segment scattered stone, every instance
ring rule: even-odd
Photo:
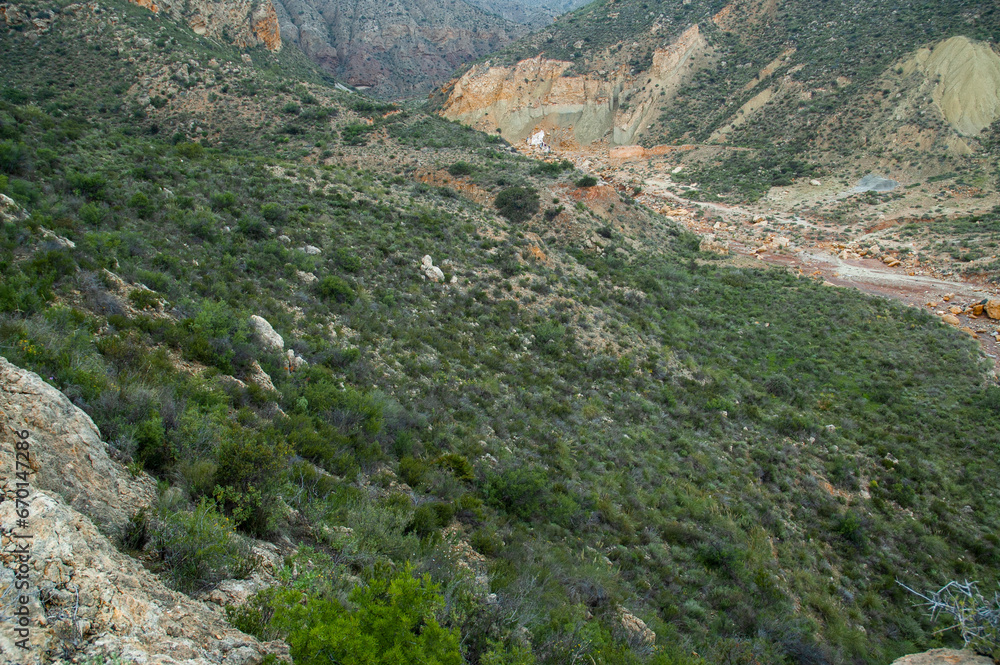
[[[717,239],[715,235],[707,235],[701,240],[700,247],[700,251],[714,253],[720,255],[728,255],[730,250],[727,243],[723,240]]]
[[[296,270],[296,275],[298,279],[302,282],[306,284],[310,284],[317,281],[317,278],[314,273],[310,272],[305,272],[300,270]]]
[[[428,279],[435,282],[443,281],[445,277],[443,271],[438,267],[433,265],[432,256],[426,255],[422,258],[420,270],[423,276]]]
[[[656,634],[639,618],[620,605],[618,609],[622,629],[625,635],[625,641],[632,645],[637,647],[641,646],[650,647],[655,644],[656,638]]]
[[[20,222],[26,220],[28,216],[27,212],[22,208],[12,199],[4,194],[0,194],[0,221],[7,222]]]
[[[957,316],[963,312],[962,308],[957,306],[951,306],[949,309],[950,313]]]
[[[265,390],[274,392],[276,390],[271,378],[263,369],[256,359],[251,364],[246,375],[246,380]]]
[[[983,304],[978,303],[972,306],[972,314],[976,316],[981,316],[984,310]]]
[[[820,181],[816,179],[814,179],[810,180],[810,186],[817,186],[815,187],[821,186],[821,181]]]
[[[960,320],[955,316],[951,314],[944,314],[941,318],[943,322],[944,322],[950,325],[958,327],[960,324]]]
[[[978,336],[976,332],[971,328],[967,326],[965,326],[960,328],[961,331],[966,333],[973,337],[973,338],[978,339]]]
[[[279,241],[286,244],[291,242],[291,238],[289,236],[285,235],[279,235],[278,238]]]
[[[312,245],[305,245],[299,249],[306,254],[312,256],[320,255],[323,251],[321,249]]]
[[[293,372],[309,364],[304,358],[296,355],[294,349],[288,349],[286,356],[287,360],[287,368],[289,372]]]
[[[267,320],[257,315],[250,316],[250,323],[262,345],[268,350],[281,351],[285,348],[283,339],[273,328]]]
[[[1000,320],[1000,300],[990,300],[985,303],[984,310],[989,318],[995,320]]]
[[[954,298],[954,294],[950,293],[949,293],[945,295],[944,295],[942,299],[947,302]]]
[[[49,230],[41,226],[39,229],[46,241],[53,244],[60,249],[75,249],[76,246],[74,242],[64,237],[60,236]]]

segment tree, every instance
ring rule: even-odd
[[[411,566],[392,577],[386,575],[373,579],[365,586],[356,588],[348,595],[352,608],[347,608],[337,599],[303,596],[301,591],[287,589],[276,596],[273,625],[286,636],[294,661],[301,665],[314,665],[334,663],[341,665],[462,665],[458,631],[442,628],[433,614],[443,605],[443,599],[428,575],[418,579],[413,577]]]

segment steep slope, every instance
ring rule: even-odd
[[[281,41],[276,12],[271,0],[254,1],[248,0],[228,0],[224,2],[209,2],[202,0],[178,2],[171,0],[129,0],[156,13],[162,12],[174,19],[185,23],[197,34],[219,39],[242,48],[262,46],[273,52],[281,49]]]
[[[75,570],[114,564],[170,588],[161,598],[193,608],[190,594],[219,599],[230,587],[222,580],[255,568],[240,533],[268,539],[288,557],[264,591],[246,588],[230,611],[195,624],[148,624],[158,645],[191,647],[193,660],[233,645],[234,627],[253,635],[252,657],[276,637],[286,640],[294,659],[378,661],[395,640],[425,662],[665,665],[886,663],[907,652],[962,642],[946,622],[927,619],[900,585],[934,589],[953,577],[993,582],[1000,559],[1000,510],[995,499],[1000,423],[1000,390],[973,340],[933,315],[742,259],[701,252],[701,240],[635,200],[636,189],[593,182],[567,163],[523,158],[499,137],[330,86],[296,49],[243,51],[118,0],[69,9],[36,0],[16,7],[27,16],[53,11],[46,31],[13,30],[0,43],[0,273],[0,342],[7,360],[44,378],[94,420],[113,459],[159,481],[154,507],[132,514],[115,550],[43,488],[39,506],[56,526],[97,542],[96,555],[74,557]],[[109,623],[65,641],[64,659],[129,655]],[[70,586],[32,595],[33,622],[46,604],[76,607]],[[767,229],[745,225],[756,241],[781,246]],[[1000,214],[966,224],[994,234]]]
[[[394,98],[415,96],[425,93],[448,78],[455,68],[501,48],[526,32],[526,28],[460,0],[407,0],[346,2],[342,0],[277,0],[275,4],[283,38],[288,42],[296,44],[326,71],[377,96]]]
[[[696,179],[713,196],[729,192],[738,197],[759,198],[773,184],[808,173],[808,162],[837,170],[859,155],[902,161],[942,160],[941,173],[954,168],[945,161],[989,149],[988,130],[998,120],[997,31],[999,9],[993,1],[894,3],[879,0],[815,2],[745,0],[729,3],[695,0],[683,3],[596,2],[559,19],[553,26],[528,37],[468,71],[445,88],[438,102],[444,116],[485,128],[488,123],[518,140],[538,129],[571,130],[587,112],[601,115],[600,131],[574,136],[580,144],[593,144],[597,155],[615,146],[709,144],[754,150],[753,156],[717,165],[719,150],[692,153],[685,163],[702,164]],[[548,92],[594,79],[616,93],[563,95],[555,104]],[[514,103],[496,106],[495,82],[517,81]],[[542,61],[553,75],[525,81],[520,71]],[[663,70],[662,61],[671,51],[685,54],[679,67]],[[700,41],[692,50],[691,31],[697,31]],[[560,118],[559,108],[579,108]],[[904,140],[922,133],[922,139]]]

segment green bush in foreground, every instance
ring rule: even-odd
[[[273,625],[285,635],[295,662],[304,665],[335,662],[344,665],[403,665],[413,663],[429,665],[460,665],[462,661],[457,631],[442,628],[434,615],[443,605],[443,599],[428,575],[418,580],[408,567],[393,577],[374,578],[365,586],[356,588],[348,595],[352,608],[347,608],[338,601],[319,597],[307,597],[304,603],[302,591],[288,589],[276,595]]]

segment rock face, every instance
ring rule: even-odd
[[[704,60],[709,48],[697,25],[693,25],[668,46],[654,51],[650,68],[637,76],[623,68],[616,71],[576,76],[565,75],[574,63],[537,57],[521,61],[510,67],[496,67],[487,62],[475,66],[448,87],[441,114],[446,117],[489,132],[499,130],[507,141],[520,141],[540,129],[561,138],[561,142],[586,145],[606,137],[613,146],[632,145],[658,114],[660,109],[695,72]]]
[[[384,98],[395,98],[424,94],[448,79],[457,67],[495,51],[525,33],[527,29],[466,3],[446,0],[362,0],[355,2],[340,0],[274,0],[282,38],[300,46],[305,53],[327,71],[355,86],[370,88],[371,93]]]
[[[175,19],[184,22],[196,33],[231,43],[241,48],[250,48],[260,46],[272,51],[280,50],[282,44],[277,12],[270,0],[257,1],[251,0],[226,0],[222,2],[211,2],[207,0],[129,0],[135,4],[144,7],[155,13],[163,12]]]
[[[907,655],[894,661],[892,665],[993,665],[993,660],[966,650],[940,649],[935,649],[927,652]]]
[[[287,646],[280,642],[263,644],[229,626],[220,615],[202,603],[169,589],[135,560],[119,552],[95,524],[114,530],[133,512],[155,500],[155,484],[149,476],[134,477],[109,458],[93,421],[34,373],[15,367],[0,357],[0,412],[6,425],[0,455],[0,524],[15,525],[22,517],[17,485],[14,431],[27,431],[29,468],[26,523],[0,536],[0,588],[13,589],[19,575],[27,572],[28,586],[18,591],[28,602],[9,602],[0,609],[0,653],[26,663],[48,663],[59,657],[120,655],[123,662],[221,664],[241,665],[261,662],[268,653],[287,657]],[[11,616],[25,607],[28,637],[18,634]]]
[[[250,316],[250,323],[254,330],[258,340],[265,349],[271,351],[283,351],[284,347],[284,341],[280,334],[277,333],[266,319],[257,315]]]
[[[110,459],[98,430],[89,416],[75,406],[60,392],[45,382],[35,373],[21,369],[0,358],[0,413],[9,427],[28,431],[31,455],[32,487],[59,493],[72,508],[87,515],[101,528],[113,529],[128,519],[139,507],[151,504],[156,496],[156,483],[148,476],[133,477],[124,467]],[[7,472],[14,467],[12,448],[5,444],[0,456],[4,463],[4,477],[11,477]]]

